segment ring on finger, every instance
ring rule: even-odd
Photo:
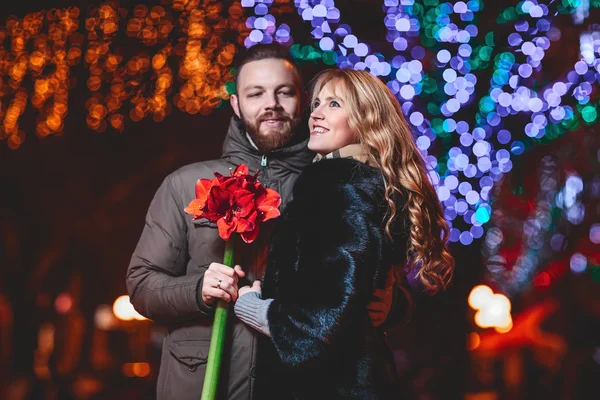
[[[216,287],[220,289],[221,289],[221,285],[222,281],[223,280],[217,279],[217,285]]]

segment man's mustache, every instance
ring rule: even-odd
[[[263,116],[259,117],[259,121],[262,122],[266,120],[270,120],[272,119],[284,121],[291,121],[291,117],[289,115],[285,114],[267,113],[269,114],[264,114]]]

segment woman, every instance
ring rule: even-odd
[[[258,280],[251,286],[240,289],[234,312],[241,320],[271,338],[260,343],[257,394],[260,399],[375,399],[398,398],[393,358],[382,333],[369,320],[366,308],[374,288],[382,288],[392,265],[402,266],[399,270],[418,268],[416,275],[427,290],[433,293],[447,286],[455,264],[445,245],[449,231],[434,189],[427,176],[422,157],[415,145],[399,104],[387,87],[368,72],[349,70],[326,70],[315,78],[311,94],[310,137],[308,147],[318,154],[315,162],[303,171],[295,184],[293,198],[280,222],[269,252],[269,260],[262,284]]]

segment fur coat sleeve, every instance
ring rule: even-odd
[[[365,340],[373,329],[366,308],[374,288],[383,286],[394,255],[402,252],[393,251],[383,229],[386,209],[383,179],[378,170],[352,159],[322,160],[306,168],[300,176],[294,190],[294,199],[283,216],[271,247],[263,284],[263,297],[274,298],[267,315],[272,341],[282,363],[290,368],[310,368],[326,360],[338,358],[343,354],[344,359],[351,358],[354,351],[357,360],[368,356]]]

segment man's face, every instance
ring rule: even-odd
[[[241,120],[247,132],[260,151],[264,154],[286,146],[291,140],[300,118],[301,108],[301,91],[299,79],[293,66],[287,61],[279,59],[266,59],[247,63],[241,69],[238,76],[237,94],[231,96],[231,104],[234,111]]]

